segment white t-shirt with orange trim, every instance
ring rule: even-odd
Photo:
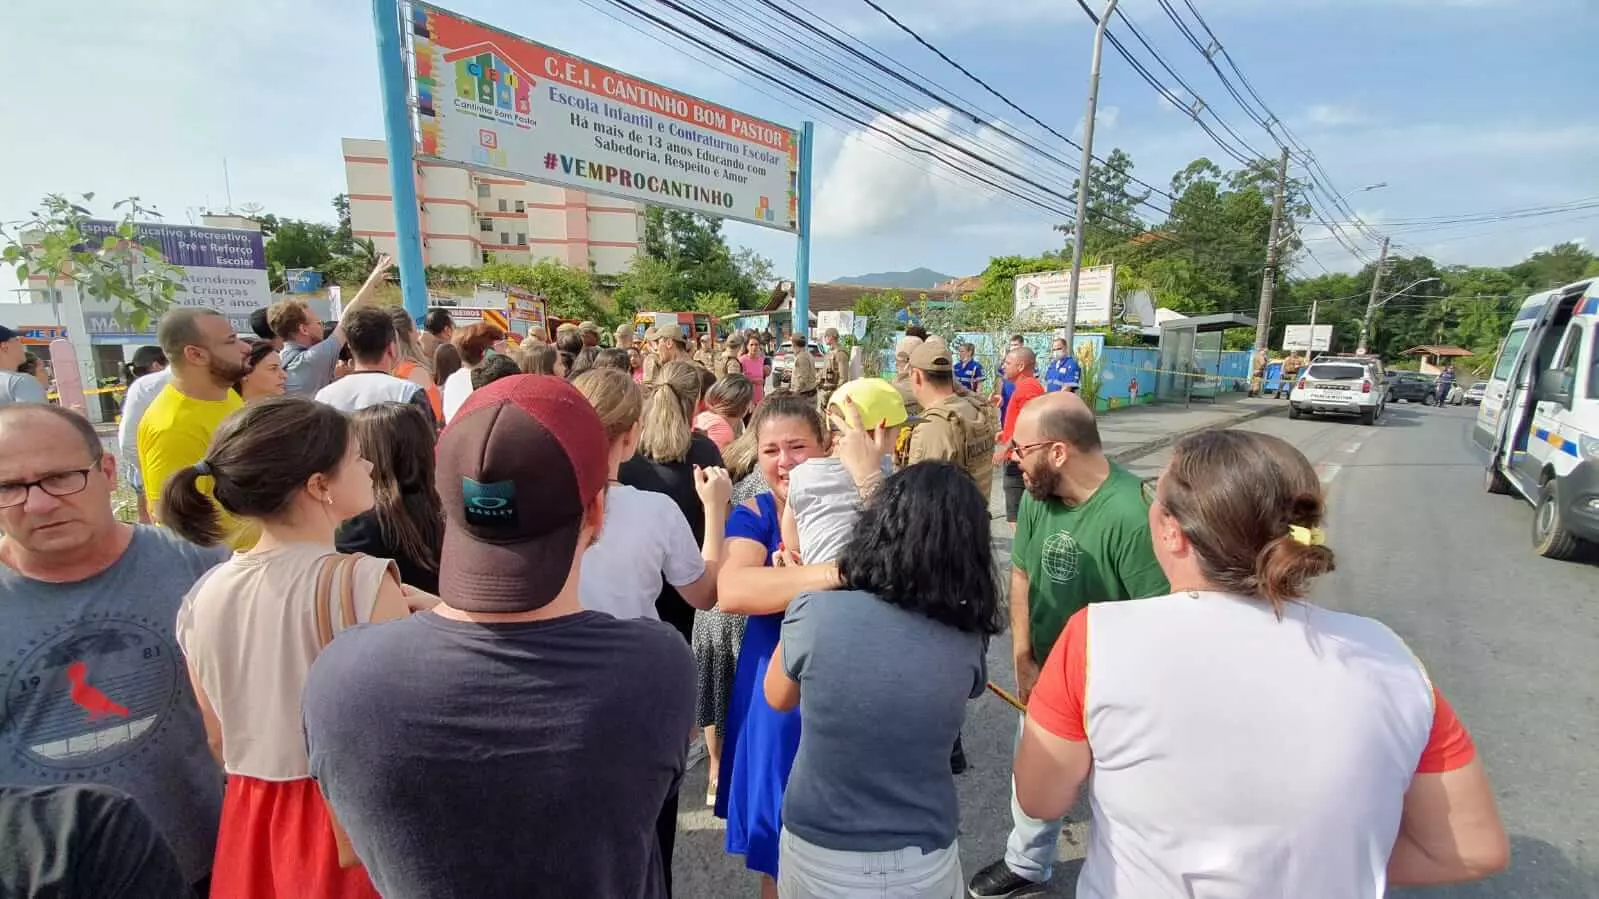
[[[1090,606],[1073,615],[1050,655],[1028,706],[1028,717],[1058,738],[1088,742],[1093,758],[1091,801],[1094,819],[1077,895],[1081,899],[1112,899],[1204,896],[1208,899],[1344,899],[1382,896],[1406,792],[1415,774],[1457,770],[1476,758],[1472,740],[1403,641],[1376,620],[1304,604],[1286,605],[1280,619],[1266,603],[1217,593],[1181,594]]]

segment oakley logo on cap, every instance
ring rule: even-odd
[[[500,527],[517,524],[516,492],[514,481],[481,483],[469,477],[462,477],[462,485],[465,522],[470,525]]]

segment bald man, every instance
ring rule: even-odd
[[[1025,486],[1013,544],[1010,602],[1012,648],[1019,695],[1025,703],[1036,684],[1040,669],[1071,616],[1091,603],[1160,596],[1171,591],[1153,553],[1142,481],[1105,456],[1093,414],[1077,394],[1058,392],[1030,399],[1017,415],[1008,456],[1020,468]],[[1038,895],[1051,876],[1062,822],[1028,818],[1012,799],[1013,826],[1004,858],[979,871],[970,882],[971,897]]]
[[[1010,457],[1010,451],[1020,413],[1027,404],[1046,393],[1045,386],[1035,377],[1036,354],[1023,343],[1012,347],[1005,356],[1002,367],[1005,384],[1009,386],[1004,403],[1003,422],[993,460],[995,465],[1003,465],[1003,477],[1002,484],[1005,497],[1007,521],[1015,525],[1024,488],[1021,469]]]

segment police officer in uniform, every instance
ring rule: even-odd
[[[818,395],[819,377],[815,361],[809,352],[805,335],[797,331],[790,336],[790,346],[792,354],[790,385],[792,392],[815,401]]]
[[[847,349],[840,346],[837,328],[827,328],[824,333],[823,340],[827,351],[819,374],[818,391],[818,406],[825,413],[832,392],[849,380],[849,355]]]
[[[715,363],[713,350],[714,336],[708,333],[698,336],[698,347],[692,357],[694,362],[708,371],[715,371]]]
[[[656,370],[659,366],[659,361],[657,353],[657,344],[660,336],[656,327],[647,327],[642,338],[643,344],[643,379],[645,383],[653,383]]]
[[[928,460],[948,461],[962,468],[973,480],[985,498],[990,496],[993,465],[991,455],[996,436],[987,404],[979,397],[956,383],[952,355],[943,340],[935,336],[929,338],[911,351],[906,368],[908,385],[921,409],[920,420],[910,432],[905,465]],[[949,760],[952,771],[958,775],[968,767],[959,735]]]
[[[906,460],[908,465],[927,460],[949,461],[961,467],[972,479],[984,496],[989,495],[992,476],[992,449],[995,437],[991,419],[981,399],[958,386],[953,377],[953,360],[943,341],[931,337],[913,351],[909,360],[908,382],[921,410],[920,420],[911,434]]]

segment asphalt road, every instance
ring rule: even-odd
[[[1510,871],[1486,882],[1446,888],[1391,891],[1393,896],[1599,899],[1599,652],[1599,567],[1541,560],[1530,551],[1530,506],[1482,492],[1481,458],[1468,439],[1473,407],[1439,409],[1399,404],[1375,428],[1344,420],[1300,420],[1276,416],[1241,425],[1292,441],[1318,468],[1330,494],[1329,542],[1338,554],[1338,569],[1311,597],[1320,604],[1381,618],[1408,641],[1471,731],[1489,769],[1513,844]],[[961,859],[968,876],[1001,855],[1009,828],[1008,777],[1016,717],[1002,701],[990,695],[971,703],[963,735],[972,770],[958,779],[962,816]],[[723,851],[723,825],[704,808],[705,766],[700,764],[684,783],[673,874],[678,899],[756,896],[756,877]],[[1071,897],[1085,824],[1067,827],[1050,896]],[[998,683],[1011,686],[1009,640],[1000,637],[993,645],[988,665]],[[1156,474],[1169,457],[1163,451],[1128,464],[1139,474]],[[1007,566],[1009,542],[1004,522],[997,522],[995,541]],[[1086,820],[1082,804],[1072,817]]]

